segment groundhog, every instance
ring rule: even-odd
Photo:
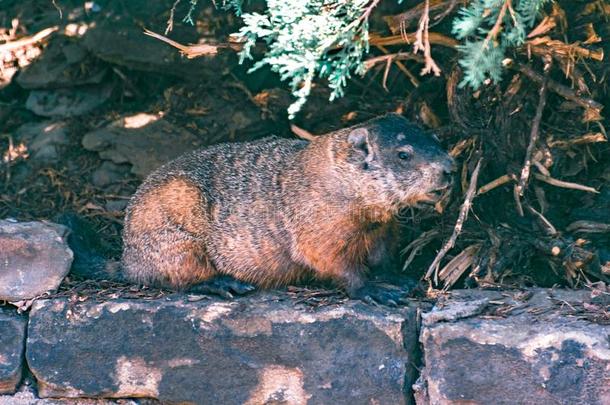
[[[226,295],[248,291],[254,286],[268,288],[287,285],[309,277],[320,280],[330,280],[346,290],[350,297],[391,303],[396,297],[389,292],[366,282],[368,269],[379,265],[394,253],[391,248],[399,210],[423,202],[433,202],[449,185],[454,162],[434,137],[425,133],[400,115],[392,114],[320,136],[310,141],[269,137],[252,142],[220,144],[186,154],[164,165],[151,174],[138,189],[127,207],[123,237],[122,272],[127,280],[140,284],[176,289],[212,291]]]

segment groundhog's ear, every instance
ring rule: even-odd
[[[355,147],[360,148],[365,147],[368,142],[368,130],[364,128],[356,128],[349,133],[348,138],[348,142]]]
[[[356,128],[350,132],[347,139],[349,144],[356,150],[361,154],[364,159],[365,168],[373,159],[373,151],[370,146],[369,133],[367,129],[363,128]]]

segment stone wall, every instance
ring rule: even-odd
[[[0,393],[0,404],[146,404],[150,403],[237,404],[391,404],[458,404],[521,403],[552,404],[610,404],[610,327],[608,323],[609,302],[607,293],[592,297],[589,291],[534,290],[505,292],[459,291],[440,299],[432,311],[421,310],[417,304],[395,309],[367,305],[356,301],[313,307],[284,292],[259,293],[230,301],[207,298],[193,302],[191,297],[179,295],[157,300],[112,299],[101,303],[91,299],[81,302],[65,298],[37,299],[28,314],[22,316],[8,306],[0,307]]]

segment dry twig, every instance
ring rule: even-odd
[[[472,265],[482,245],[477,243],[467,247],[459,254],[455,257],[440,270],[439,277],[444,283],[443,290],[447,290],[456,283],[465,271]]]
[[[434,272],[434,278],[435,284],[438,284],[438,272],[440,263],[449,250],[453,248],[458,237],[468,216],[468,213],[471,207],[473,198],[475,197],[477,188],[477,183],[482,160],[480,157],[471,176],[469,186],[463,203],[460,209],[459,215],[455,225],[453,233],[449,239],[438,253],[430,266],[425,276],[426,280],[430,278]]]
[[[511,14],[513,14],[511,4],[511,0],[505,0],[501,8],[498,16],[494,25],[486,37],[482,46],[483,48],[487,47],[490,41],[495,40],[501,29],[504,18],[507,10],[511,9]]]
[[[425,246],[429,244],[439,234],[439,230],[433,229],[423,233],[402,250],[400,254],[409,254],[403,266],[403,271],[408,269],[408,268],[415,258]]]
[[[554,236],[557,235],[557,231],[555,226],[541,213],[534,209],[531,205],[527,204],[526,203],[526,207],[530,213],[534,215],[539,221],[541,225],[545,230],[546,234],[550,236]]]
[[[429,36],[429,0],[425,0],[425,4],[423,13],[419,23],[419,27],[415,35],[416,40],[414,44],[413,53],[416,54],[419,50],[423,51],[425,61],[425,65],[421,72],[421,76],[432,72],[435,76],[440,76],[441,70],[432,57]]]
[[[170,33],[173,29],[174,19],[176,8],[181,1],[182,0],[175,0],[170,10],[170,14],[168,18],[166,29],[164,33],[166,35]]]
[[[0,45],[0,55],[6,52],[10,52],[20,48],[28,46],[34,44],[43,40],[58,30],[60,28],[57,26],[47,28],[31,36],[22,38],[18,40],[1,44]]]
[[[600,193],[595,188],[575,183],[563,181],[547,176],[538,173],[534,173],[534,177],[538,180],[542,181],[546,183],[557,187],[577,190],[594,193]]]
[[[232,44],[219,44],[215,45],[207,44],[199,44],[183,45],[160,34],[151,31],[147,29],[144,29],[144,34],[162,41],[180,50],[180,53],[190,59],[191,59],[203,56],[212,56],[217,54],[219,49],[226,48],[232,48]]]
[[[425,4],[421,2],[401,14],[384,16],[383,19],[393,34],[398,34],[404,31],[407,27],[415,24],[421,17]],[[429,12],[431,13],[438,12],[443,9],[447,9],[439,16],[437,16],[433,19],[438,20],[442,18],[447,10],[450,12],[455,6],[456,0],[430,0],[429,5]]]
[[[409,53],[403,52],[388,54],[374,57],[366,60],[364,63],[365,69],[368,70],[372,68],[375,65],[379,63],[387,63],[389,59],[390,62],[401,60],[415,60],[419,62],[423,62],[423,57]]]
[[[366,70],[370,70],[374,66],[379,63],[386,63],[386,70],[384,73],[383,86],[387,91],[386,83],[389,66],[394,62],[397,66],[409,79],[415,87],[419,87],[419,80],[398,60],[415,60],[419,62],[423,62],[423,58],[421,56],[403,52],[388,54],[374,57],[364,61],[364,66]],[[386,47],[381,46],[376,46],[385,53],[387,53]]]
[[[373,46],[378,46],[380,45],[385,46],[398,45],[407,43],[408,44],[413,42],[416,38],[416,33],[407,33],[403,35],[395,35],[384,37],[371,33],[369,43]],[[459,43],[458,41],[452,38],[436,32],[429,32],[428,37],[429,43],[432,44],[443,46],[454,49]]]
[[[603,233],[610,232],[610,224],[584,220],[580,220],[573,222],[567,226],[566,230],[570,232],[593,233]]]
[[[60,20],[61,19],[63,19],[63,12],[62,10],[57,3],[56,0],[51,0],[52,4],[58,12]]]
[[[530,39],[526,44],[533,53],[543,55],[551,54],[558,57],[565,58],[581,57],[598,61],[603,61],[604,57],[603,49],[598,49],[592,50],[582,47],[577,44],[568,44],[562,41],[554,40],[547,36]]]
[[[345,31],[348,31],[359,25],[364,22],[366,23],[367,22],[369,17],[373,10],[378,4],[381,0],[372,0],[369,4],[365,9],[361,16],[356,20],[352,21],[345,29]]]
[[[395,63],[399,70],[401,70],[409,79],[414,86],[414,87],[418,87],[420,83],[418,79],[407,69],[403,63],[398,60],[394,59],[393,60],[394,64]],[[377,48],[379,49],[387,55],[390,52],[383,46],[378,44]],[[413,56],[417,55],[413,55],[409,53],[409,55]]]
[[[525,188],[529,180],[533,153],[539,138],[539,130],[543,112],[546,104],[546,98],[548,78],[548,74],[550,71],[550,63],[546,67],[546,74],[547,76],[540,89],[539,100],[532,125],[530,134],[530,138],[521,172],[519,181],[516,187],[517,198],[523,196]]]
[[[587,109],[592,109],[598,112],[602,111],[603,105],[592,99],[584,97],[579,97],[574,90],[549,78],[547,83],[548,89],[569,100]],[[530,79],[540,84],[544,82],[545,80],[544,76],[538,73],[528,66],[520,64],[516,68]]]
[[[516,176],[512,174],[506,174],[501,176],[494,180],[480,187],[477,192],[477,196],[484,194],[515,179],[516,181]]]
[[[608,140],[604,134],[600,132],[593,133],[592,131],[581,136],[574,138],[566,140],[558,140],[548,139],[546,143],[549,147],[556,148],[567,149],[573,146],[589,144],[592,143],[607,142]]]

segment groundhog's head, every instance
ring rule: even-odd
[[[348,153],[347,160],[350,167],[358,172],[358,193],[368,205],[379,206],[392,210],[414,205],[421,202],[435,202],[450,185],[455,164],[453,160],[441,146],[435,136],[427,133],[398,114],[390,114],[348,129],[342,136],[347,136]]]

